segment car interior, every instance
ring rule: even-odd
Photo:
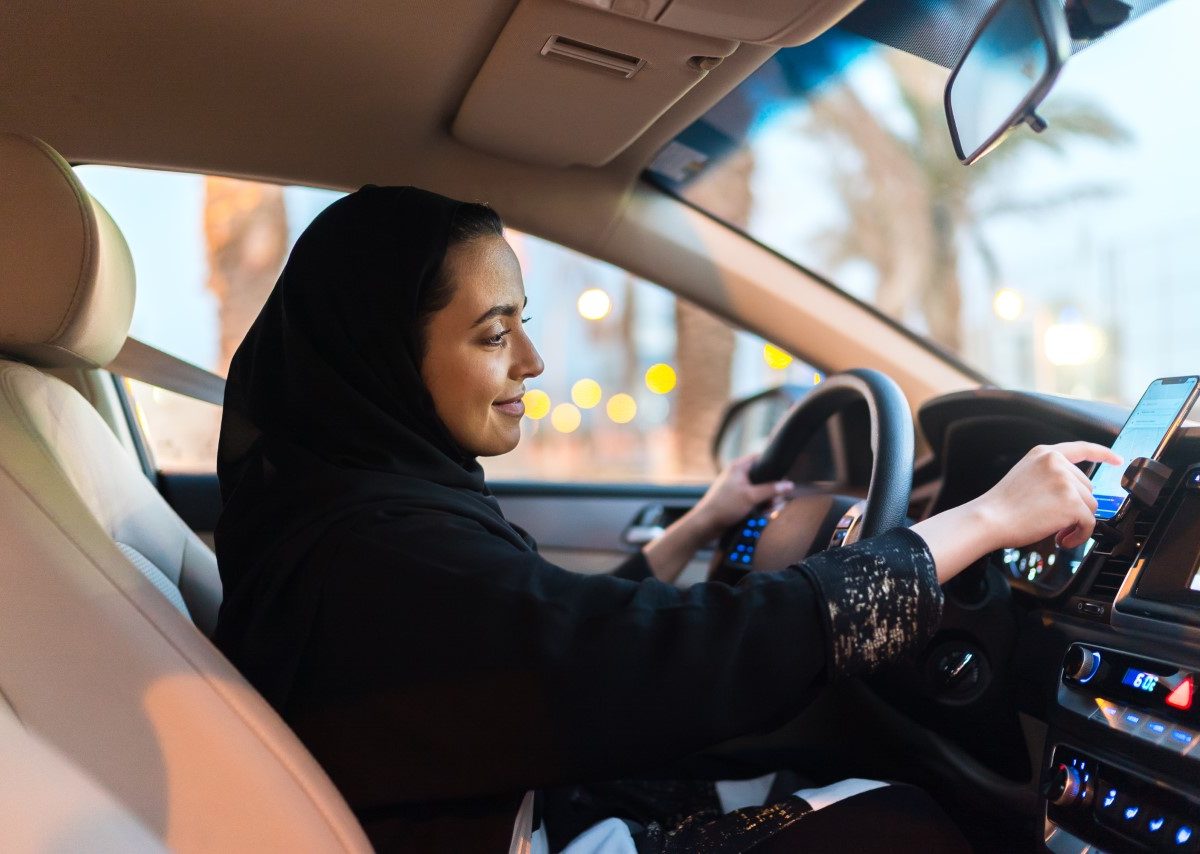
[[[147,169],[347,192],[366,184],[417,185],[457,198],[487,200],[512,227],[653,282],[731,325],[778,344],[820,371],[812,387],[785,383],[721,404],[705,466],[760,451],[759,477],[793,477],[797,499],[754,516],[699,553],[678,584],[781,569],[807,555],[930,516],[986,493],[1031,447],[1078,439],[1112,446],[1130,413],[1130,402],[1110,394],[1068,395],[995,383],[966,359],[711,211],[677,185],[708,153],[695,128],[775,57],[846,34],[907,53],[953,80],[970,78],[972,47],[1017,6],[1049,58],[982,133],[965,124],[969,103],[946,100],[951,122],[938,128],[965,171],[1003,156],[1006,135],[1054,135],[1034,111],[1064,64],[1156,14],[1159,3],[1004,1],[927,3],[914,0],[465,0],[295,4],[99,2],[70,7],[16,0],[0,9],[0,518],[0,841],[4,850],[370,851],[366,836],[336,788],[285,723],[210,642],[222,594],[211,537],[222,506],[215,472],[159,467],[130,380],[220,406],[224,378],[130,333],[146,284],[120,222],[79,177],[86,165]],[[1172,434],[1131,462],[1120,484],[1129,497],[1081,549],[1021,543],[982,559],[948,585],[942,627],[925,650],[870,677],[831,684],[789,725],[722,744],[694,761],[752,777],[786,764],[821,784],[852,776],[908,781],[933,794],[978,851],[1200,851],[1200,701],[1192,704],[1200,658],[1200,427],[1181,411]],[[547,558],[577,572],[603,572],[653,537],[703,495],[702,482],[610,481],[488,478],[508,518],[534,535]]]

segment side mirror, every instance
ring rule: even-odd
[[[1071,41],[1063,9],[1056,0],[998,0],[982,21],[948,80],[944,97],[945,109],[956,154],[964,164],[970,165],[1001,143],[1010,131],[1024,123],[1039,133],[1047,124],[1034,112],[1048,93],[1071,51]]]

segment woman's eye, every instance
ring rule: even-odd
[[[492,346],[497,346],[503,343],[503,338],[509,334],[510,330],[505,330],[497,334],[486,339],[485,338],[485,343]]]
[[[531,316],[527,316],[520,319],[523,324],[531,320],[532,318]]]

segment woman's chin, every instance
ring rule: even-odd
[[[487,441],[480,443],[480,448],[475,451],[476,456],[490,457],[503,455],[512,451],[518,446],[521,436],[519,425],[511,430],[506,430],[489,437]]]

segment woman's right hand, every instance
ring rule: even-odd
[[[1094,526],[1097,503],[1092,494],[1092,483],[1075,464],[1086,461],[1122,464],[1122,459],[1109,448],[1093,443],[1078,441],[1034,447],[990,490],[977,500],[991,530],[992,548],[1013,547],[1034,543],[1054,534],[1059,545],[1065,548],[1075,548],[1090,539]]]
[[[1107,447],[1082,441],[1035,447],[1023,458],[990,490],[976,499],[918,522],[913,528],[925,541],[933,555],[939,581],[945,582],[986,554],[1004,547],[1015,547],[1037,542],[1053,534],[1061,546],[1073,548],[1085,542],[1093,533],[1096,504],[1091,491],[1091,482],[1075,465],[1082,461],[1103,462],[1121,465],[1122,459]]]

